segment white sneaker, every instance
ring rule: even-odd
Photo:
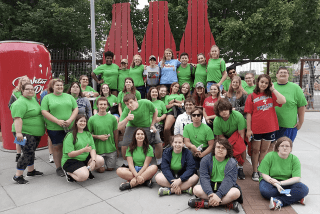
[[[54,163],[53,154],[49,154],[49,163]]]
[[[253,172],[252,176],[252,180],[255,181],[259,181],[260,176],[259,176],[258,172]]]

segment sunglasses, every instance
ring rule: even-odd
[[[201,114],[192,114],[192,117],[201,117]]]
[[[237,72],[235,71],[233,71],[228,74],[233,74]]]

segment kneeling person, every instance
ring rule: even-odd
[[[97,154],[101,155],[105,161],[105,166],[103,166],[99,169],[97,171],[102,173],[106,170],[111,172],[116,166],[117,155],[118,141],[118,126],[117,119],[111,114],[106,111],[108,107],[108,101],[105,97],[101,97],[97,99],[97,104],[99,112],[90,118],[88,122],[88,128],[92,135],[93,136]]]

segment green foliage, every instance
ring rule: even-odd
[[[269,76],[271,77],[272,81],[273,82],[277,82],[276,74],[279,68],[284,66],[288,68],[289,74],[289,81],[292,81],[293,77],[293,72],[292,63],[282,62],[270,62]],[[267,67],[264,67],[263,73],[267,74]]]
[[[68,79],[68,83],[66,84],[64,84],[64,88],[63,92],[66,93],[70,87],[73,82],[79,82],[79,77],[81,76],[79,76],[75,73],[69,72]],[[60,74],[59,78],[65,83],[65,76],[64,74]]]

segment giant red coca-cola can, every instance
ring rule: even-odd
[[[42,91],[46,88],[49,81],[52,77],[51,68],[51,59],[50,54],[43,44],[35,42],[19,41],[0,41],[0,93],[1,127],[3,142],[3,149],[15,150],[14,138],[11,131],[13,120],[8,105],[12,93],[19,81],[19,77],[26,75],[29,77],[35,89],[36,94],[39,100]],[[39,147],[47,146],[47,135],[42,137]]]

